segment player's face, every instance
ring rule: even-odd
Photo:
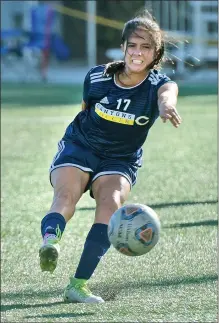
[[[146,71],[148,66],[153,62],[155,54],[155,47],[147,31],[141,29],[137,29],[122,46],[123,51],[125,55],[125,60],[126,66],[129,71],[133,73],[141,73]]]

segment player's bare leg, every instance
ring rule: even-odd
[[[42,271],[46,271],[53,272],[57,266],[57,262],[60,249],[59,244],[66,223],[70,220],[73,215],[75,211],[75,206],[78,201],[83,193],[89,179],[89,174],[84,172],[77,168],[73,167],[61,167],[54,170],[51,174],[51,181],[54,188],[54,196],[52,204],[50,209],[47,215],[42,221],[43,225],[43,243],[39,251],[40,262],[40,266]]]
[[[112,175],[100,176],[93,184],[92,189],[94,197],[96,201],[95,223],[102,223],[108,225],[110,219],[112,215],[117,209],[121,207],[127,198],[131,188],[129,181],[121,175],[114,174],[116,175]]]
[[[92,275],[102,256],[103,256],[110,246],[107,233],[107,229],[110,217],[120,207],[121,207],[127,197],[130,190],[130,185],[126,178],[125,178],[120,175],[109,175],[105,176],[102,176],[96,179],[92,187],[93,194],[96,201],[96,207],[95,220],[86,240],[84,250],[76,272],[75,276],[70,277],[70,283],[67,287],[64,293],[64,300],[68,302],[97,303],[101,303],[105,301],[100,297],[92,294],[87,285],[87,281]]]

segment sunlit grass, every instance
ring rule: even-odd
[[[128,202],[139,202],[152,206],[161,218],[162,228],[160,240],[157,246],[147,255],[134,258],[121,255],[112,247],[100,264],[90,282],[91,289],[106,299],[106,303],[99,305],[73,304],[64,304],[62,298],[63,291],[78,262],[85,238],[93,221],[95,203],[86,192],[80,201],[74,217],[67,227],[61,242],[61,253],[58,266],[53,275],[40,272],[38,257],[38,249],[41,243],[40,222],[50,205],[52,197],[52,190],[48,178],[48,170],[52,159],[57,149],[57,143],[69,122],[80,109],[79,105],[62,104],[52,105],[37,102],[34,106],[34,97],[23,89],[23,95],[27,96],[26,106],[17,106],[5,96],[2,108],[2,192],[1,196],[2,208],[1,230],[2,238],[2,275],[1,279],[2,301],[2,322],[201,322],[216,322],[217,310],[216,268],[217,202],[217,151],[216,134],[217,130],[216,109],[216,96],[196,96],[179,98],[178,108],[183,118],[183,125],[178,130],[158,120],[151,131],[147,142],[144,147],[144,163],[139,173],[138,182],[131,192]],[[28,100],[32,102],[28,109]]]

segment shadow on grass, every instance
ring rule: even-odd
[[[100,286],[97,284],[92,287],[92,290],[94,293],[97,292],[103,297],[105,301],[111,301],[115,300],[122,290],[130,289],[134,288],[147,289],[147,293],[148,292],[150,288],[159,287],[168,287],[180,285],[188,285],[199,284],[216,281],[218,280],[218,276],[217,274],[213,274],[211,275],[205,275],[197,277],[178,277],[171,279],[152,281],[133,281],[122,283],[110,284],[104,285],[102,282]]]
[[[71,318],[79,316],[86,316],[93,315],[96,313],[94,312],[89,312],[87,313],[65,313],[51,314],[35,315],[32,316],[32,315],[25,316],[25,318],[55,318]]]
[[[180,202],[166,203],[149,204],[147,205],[150,207],[154,209],[156,209],[168,207],[187,206],[188,205],[207,204],[215,204],[219,202],[216,200],[207,200],[205,201],[184,201]],[[81,211],[95,210],[95,207],[79,207],[75,209]]]
[[[29,304],[22,304],[18,303],[6,305],[2,305],[1,308],[1,310],[2,312],[15,309],[22,309],[35,308],[46,307],[50,307],[54,305],[65,304],[67,304],[63,302],[60,301],[56,302],[47,303]],[[14,298],[15,295],[10,295],[10,293],[8,293],[8,299]],[[16,298],[20,296],[25,295],[24,293],[20,294],[18,292]],[[10,297],[11,296],[13,297]]]
[[[104,301],[114,301],[121,291],[125,289],[136,288],[146,288],[148,292],[149,288],[160,287],[168,287],[180,285],[199,284],[216,281],[218,280],[218,274],[210,274],[212,275],[194,276],[177,277],[170,279],[166,279],[153,281],[149,280],[141,281],[136,281],[109,283],[105,284],[102,281],[101,284],[91,284],[91,288],[95,295],[95,292],[106,300]],[[2,305],[1,310],[2,312],[10,310],[31,308],[50,307],[54,305],[68,305],[68,303],[61,302],[61,301],[42,304],[20,304],[21,299],[28,296],[32,298],[35,297],[45,298],[50,297],[58,297],[63,294],[63,289],[57,290],[52,291],[29,291],[17,293],[6,293],[2,292],[1,297],[2,301],[4,300],[11,301],[19,299],[19,303],[16,303],[8,305]]]
[[[219,202],[216,200],[207,200],[205,201],[185,201],[169,203],[161,203],[149,205],[152,208],[156,209],[168,207],[186,206],[192,205],[207,204],[215,204]]]
[[[182,228],[186,227],[203,226],[218,226],[218,220],[208,220],[204,221],[193,222],[185,223],[177,223],[168,225],[164,225],[163,228]]]
[[[58,289],[56,288],[55,290],[45,291],[38,291],[28,290],[17,292],[1,292],[1,299],[2,303],[0,304],[3,304],[3,300],[5,301],[9,301],[23,300],[23,304],[19,301],[19,303],[17,304],[1,305],[1,309],[7,308],[4,310],[10,309],[9,306],[14,306],[14,308],[29,308],[34,307],[32,308],[45,307],[49,307],[55,305],[64,304],[68,304],[63,301],[61,301],[46,303],[40,304],[42,303],[32,304],[24,304],[26,302],[31,302],[33,301],[32,297],[38,297],[41,299],[46,299],[51,297],[54,298],[58,298],[62,297],[63,293],[63,288]]]

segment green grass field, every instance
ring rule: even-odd
[[[161,218],[162,228],[160,240],[156,247],[147,255],[135,258],[124,256],[111,248],[97,269],[89,284],[93,292],[105,298],[106,302],[98,305],[74,304],[63,304],[62,294],[70,276],[76,268],[85,239],[93,220],[95,204],[87,192],[80,200],[75,215],[68,225],[61,241],[61,253],[57,269],[53,274],[41,273],[39,266],[38,250],[41,243],[40,222],[50,206],[52,198],[52,190],[48,178],[48,168],[57,149],[57,144],[68,124],[80,109],[81,89],[61,86],[3,85],[2,90],[2,148],[1,157],[2,175],[1,262],[2,270],[1,281],[2,301],[1,322],[200,322],[217,322],[217,316],[217,194],[217,95],[187,95],[179,97],[178,107],[184,122],[178,130],[158,120],[152,129],[145,145],[144,164],[139,173],[138,181],[131,193],[127,202],[137,202],[147,204],[153,208]]]

